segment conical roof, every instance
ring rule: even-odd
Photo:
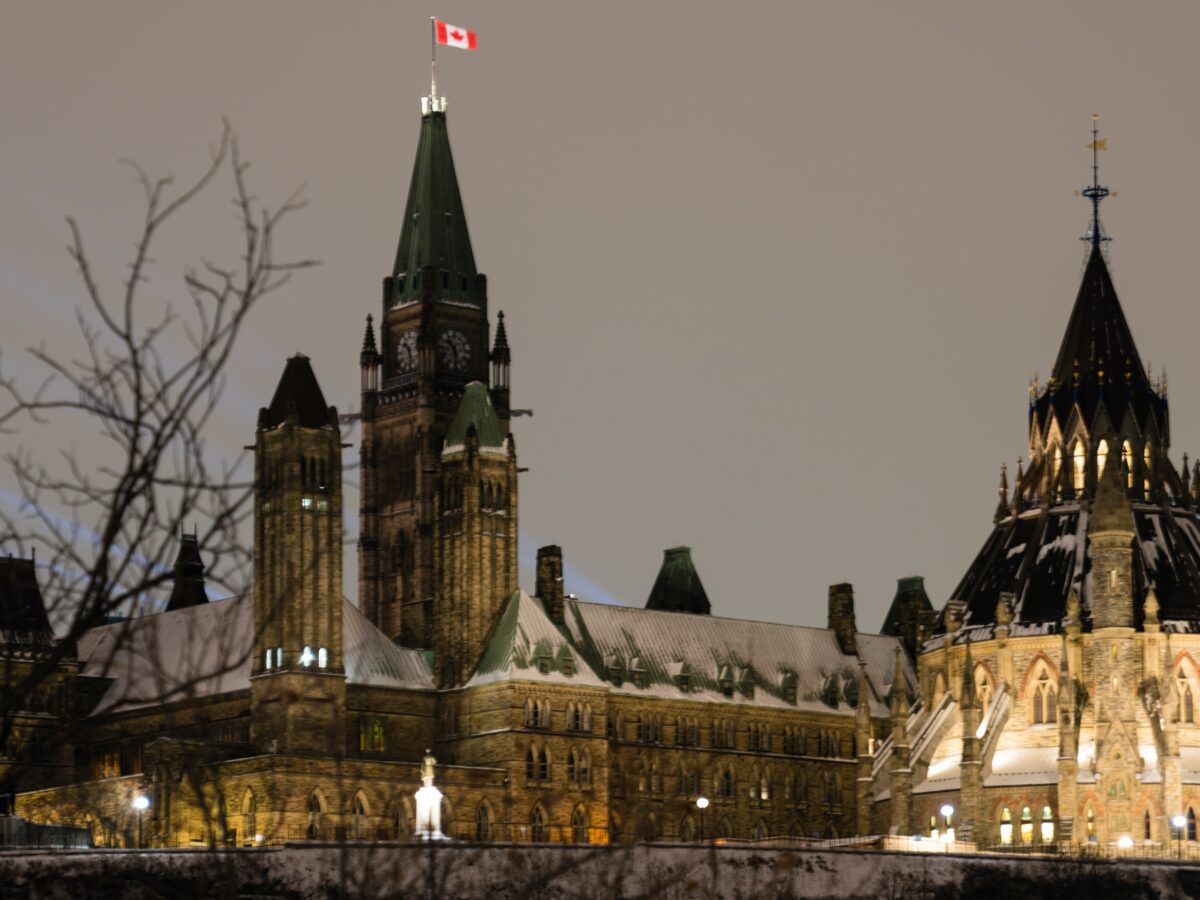
[[[647,609],[683,612],[705,615],[711,614],[711,606],[692,560],[690,547],[681,546],[665,550],[663,562],[646,605]]]
[[[393,301],[418,297],[423,291],[415,276],[424,267],[431,267],[439,271],[431,288],[434,296],[452,299],[470,299],[475,292],[476,269],[462,201],[449,142],[445,112],[431,112],[423,115],[417,152],[392,277],[397,279]]]
[[[1067,421],[1072,406],[1078,403],[1085,420],[1090,425],[1098,405],[1103,400],[1113,424],[1119,426],[1126,410],[1132,407],[1142,425],[1153,411],[1158,421],[1165,423],[1165,403],[1152,388],[1115,290],[1100,244],[1096,243],[1092,247],[1072,312],[1053,368],[1051,385],[1036,403],[1037,420],[1044,425],[1052,410],[1061,422]]]
[[[330,411],[307,356],[296,354],[288,359],[269,407],[263,410],[259,418],[259,427],[272,428],[280,425],[293,413],[298,416],[300,427],[318,428],[330,425]]]
[[[455,416],[446,434],[444,445],[447,449],[464,446],[468,431],[471,427],[475,429],[481,448],[500,448],[504,446],[505,438],[504,432],[491,401],[487,387],[477,380],[467,385]]]

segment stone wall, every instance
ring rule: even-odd
[[[36,896],[51,900],[97,896],[147,896],[145,885],[153,885],[158,897],[256,896],[302,900],[340,896],[351,898],[418,897],[436,898],[481,897],[504,900],[536,896],[553,900],[604,898],[727,898],[938,898],[942,900],[1022,896],[1087,897],[1091,900],[1195,897],[1200,890],[1200,867],[1185,865],[824,850],[646,845],[618,847],[397,845],[331,845],[228,852],[128,851],[0,854],[0,882],[16,896]]]

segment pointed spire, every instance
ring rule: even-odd
[[[423,116],[417,150],[392,275],[385,285],[385,306],[424,298],[478,301],[477,273],[462,200],[449,141],[445,113],[432,110]]]
[[[506,316],[502,310],[497,313],[497,326],[492,349],[492,360],[495,362],[501,362],[506,363],[511,362],[511,357],[504,320]]]
[[[1088,525],[1089,536],[1112,531],[1119,532],[1134,531],[1132,513],[1125,486],[1128,469],[1123,457],[1114,458],[1111,453],[1099,481]]]
[[[1184,452],[1181,470],[1181,484],[1182,492],[1186,498],[1190,495],[1191,475],[1188,463],[1188,455]]]
[[[0,562],[0,645],[15,639],[14,643],[52,643],[53,635],[37,579],[34,560],[9,557],[1,557]]]
[[[1143,604],[1143,621],[1145,625],[1153,626],[1159,624],[1160,605],[1156,593],[1152,587],[1147,592]]]
[[[373,326],[373,316],[369,313],[366,318],[366,326],[361,351],[361,360],[364,365],[368,364],[373,361],[377,354],[377,349]]]
[[[995,520],[997,523],[1008,516],[1010,512],[1010,504],[1008,492],[1007,470],[1006,464],[1002,462],[1001,467],[999,485],[998,490],[999,500],[995,515]]]
[[[1107,139],[1099,139],[1098,134],[1098,114],[1093,114],[1092,119],[1093,126],[1092,130],[1093,140],[1089,147],[1093,153],[1093,183],[1082,191],[1082,195],[1092,203],[1093,211],[1092,218],[1088,231],[1081,239],[1090,243],[1098,250],[1102,244],[1112,240],[1103,233],[1099,212],[1100,202],[1111,194],[1107,188],[1100,185],[1098,179],[1098,154],[1100,150],[1106,150]]]

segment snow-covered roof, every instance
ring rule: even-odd
[[[997,749],[992,756],[990,773],[984,780],[984,787],[1052,784],[1058,781],[1058,746],[1046,747],[1023,747],[1003,749]]]
[[[572,598],[565,600],[565,623],[561,628],[551,621],[540,601],[518,591],[507,604],[470,685],[509,679],[604,686],[614,693],[758,706],[853,713],[858,684],[858,658],[842,653],[835,636],[830,630],[583,602]],[[873,690],[872,715],[887,716],[886,696],[892,684],[897,637],[858,634],[857,646]],[[916,693],[916,678],[905,656],[905,677],[910,696]],[[559,661],[563,653],[571,654],[570,674],[565,674]],[[795,701],[790,699],[789,679],[795,683]]]
[[[147,616],[91,629],[80,638],[78,650],[84,674],[113,680],[92,714],[110,713],[249,689],[254,636],[252,593],[241,596]],[[398,647],[374,627],[348,600],[343,599],[343,661],[348,683],[370,686],[431,690],[434,686],[430,669],[421,651]]]
[[[578,655],[567,636],[547,616],[541,603],[519,590],[513,594],[503,610],[475,673],[467,685],[472,686],[507,680],[519,680],[603,687],[605,683]]]

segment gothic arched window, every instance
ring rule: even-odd
[[[1187,814],[1187,841],[1197,841],[1197,818],[1193,807],[1189,807]]]
[[[1133,456],[1131,443],[1127,440],[1123,443],[1122,450],[1122,463],[1127,472],[1127,487],[1132,488],[1134,484],[1133,463]]]
[[[318,790],[314,790],[308,799],[306,833],[309,839],[322,837],[322,818],[325,804],[323,798]]]
[[[1051,807],[1048,805],[1043,805],[1040,827],[1040,838],[1043,843],[1051,843],[1054,838],[1054,826]]]
[[[1031,810],[1029,806],[1023,806],[1020,819],[1020,834],[1022,843],[1031,843],[1033,839],[1033,822]]]
[[[541,780],[548,780],[550,776],[550,767],[548,751],[545,747],[540,750],[538,761],[538,778]]]
[[[540,803],[534,806],[530,815],[530,840],[534,842],[544,842],[547,838],[547,815]]]
[[[1050,680],[1048,671],[1043,667],[1034,686],[1032,694],[1032,724],[1052,724],[1057,721],[1056,700],[1056,691]]]
[[[526,759],[526,776],[528,780],[533,780],[536,775],[536,756],[534,748],[531,744],[527,750]]]
[[[1076,492],[1082,491],[1085,487],[1086,481],[1086,452],[1083,441],[1080,438],[1075,441],[1073,452],[1073,474],[1072,481],[1073,487]]]
[[[490,804],[484,799],[477,808],[476,821],[475,837],[477,841],[490,841],[492,836],[494,817]]]
[[[571,824],[571,840],[575,843],[589,843],[589,823],[587,811],[583,804],[579,804],[572,813]]]
[[[1102,475],[1107,459],[1109,447],[1107,440],[1101,439],[1097,447],[1096,454],[1096,479],[1098,483]]]
[[[358,791],[353,799],[352,803],[350,821],[350,829],[351,837],[356,840],[364,840],[367,836],[367,817],[369,813],[369,808],[365,796],[362,791]]]
[[[1009,808],[1003,807],[1001,814],[999,830],[1001,844],[1011,844],[1013,839],[1013,827],[1011,814]]]

